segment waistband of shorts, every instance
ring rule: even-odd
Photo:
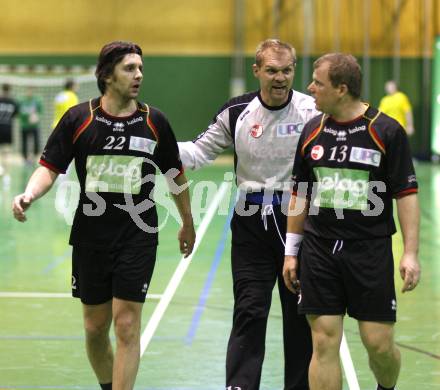
[[[274,206],[282,205],[283,201],[283,194],[284,196],[284,202],[288,202],[290,199],[290,193],[285,192],[281,191],[273,191],[265,190],[267,191],[252,192],[248,193],[242,192],[240,194],[240,198],[244,198],[248,202],[254,204],[264,205],[271,204]]]

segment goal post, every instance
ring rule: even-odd
[[[34,87],[34,94],[41,97],[43,105],[43,112],[40,123],[41,139],[41,148],[45,145],[46,141],[53,129],[52,127],[54,114],[54,100],[56,95],[64,89],[65,82],[69,79],[74,80],[78,85],[77,94],[80,102],[89,100],[100,95],[97,85],[96,78],[93,73],[87,73],[85,74],[62,74],[52,75],[28,74],[24,75],[18,74],[0,74],[0,86],[6,83],[11,86],[11,96],[18,101],[25,95],[29,87]],[[21,137],[18,121],[15,121],[13,140],[13,151],[18,153]]]

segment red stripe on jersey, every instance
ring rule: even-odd
[[[79,137],[86,129],[89,126],[93,119],[93,114],[91,114],[81,125],[75,132],[73,138],[73,143],[75,143]]]
[[[63,174],[66,172],[57,168],[51,164],[40,158],[39,163],[41,165],[45,167],[58,174]]]
[[[411,194],[418,193],[418,189],[416,188],[411,188],[402,191],[396,194],[394,194],[394,198],[400,198]]]
[[[89,126],[93,119],[93,114],[100,106],[101,108],[101,102],[102,96],[99,100],[99,104],[98,106],[93,108],[92,103],[92,99],[89,100],[89,105],[90,115],[80,126],[74,133],[73,139],[73,143],[75,143],[79,137],[86,129]]]
[[[322,127],[323,126],[320,126],[315,129],[314,129],[310,135],[306,140],[303,145],[301,149],[301,153],[304,157],[305,149],[310,142],[318,135]]]
[[[155,137],[158,144],[159,144],[159,136],[156,128],[152,121],[150,119],[149,114],[147,117],[147,125],[149,126],[153,133]]]
[[[382,152],[384,154],[386,154],[385,147],[385,146],[383,142],[379,136],[374,128],[370,125],[369,128],[369,132],[373,140]]]
[[[321,130],[324,126],[324,123],[326,119],[326,117],[327,116],[323,115],[320,124],[320,126],[314,129],[307,139],[305,141],[301,149],[301,153],[304,157],[306,147],[313,139],[317,137]]]
[[[149,113],[149,108],[147,104],[138,103],[138,109],[139,111]]]

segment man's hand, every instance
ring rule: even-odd
[[[298,262],[298,258],[295,256],[285,256],[284,264],[283,269],[283,277],[286,287],[293,293],[297,294],[300,290],[300,283],[297,278]]]
[[[186,258],[192,253],[194,246],[196,235],[192,221],[190,223],[184,224],[179,231],[178,236],[180,251],[184,256]]]
[[[421,270],[419,261],[416,254],[403,254],[400,263],[399,269],[401,277],[403,281],[403,285],[402,289],[402,293],[413,290],[418,285],[420,278]]]
[[[24,194],[17,195],[14,199],[12,205],[12,211],[15,219],[16,219],[21,222],[25,222],[27,218],[26,217],[25,212],[30,206],[34,198],[32,194],[22,193]]]

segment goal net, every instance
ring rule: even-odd
[[[91,73],[85,74],[66,74],[53,76],[34,75],[0,74],[0,85],[7,83],[11,86],[11,94],[14,99],[19,100],[25,95],[29,87],[34,87],[34,94],[41,97],[43,104],[43,112],[40,125],[41,133],[41,148],[44,146],[52,130],[52,126],[54,115],[54,101],[56,94],[63,90],[65,83],[67,79],[73,79],[78,85],[77,94],[80,102],[85,101],[100,95],[97,85],[95,75]],[[21,136],[17,122],[14,128],[13,149],[16,153],[20,150],[18,145],[20,145]]]

